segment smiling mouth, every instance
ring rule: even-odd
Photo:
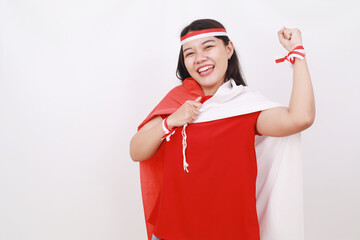
[[[200,74],[205,73],[209,71],[209,69],[212,69],[216,66],[212,65],[208,65],[208,66],[203,67],[198,70],[199,75]]]
[[[214,68],[214,65],[209,65],[204,67],[203,67],[198,70],[199,74],[200,73],[204,72],[211,68]]]

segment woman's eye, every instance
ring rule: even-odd
[[[194,53],[190,53],[185,56],[187,57],[193,54]]]

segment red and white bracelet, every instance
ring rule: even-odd
[[[175,129],[171,130],[168,127],[167,123],[167,119],[169,117],[164,118],[166,119],[163,119],[162,123],[162,127],[165,133],[165,135],[160,139],[162,140],[166,138],[167,141],[170,141],[170,136],[174,134],[175,133]]]
[[[290,62],[291,63],[291,67],[294,63],[296,58],[304,59],[305,55],[305,51],[303,47],[303,46],[300,45],[296,47],[291,51],[289,52],[287,56],[275,60],[276,63],[280,63],[286,61],[286,60]]]

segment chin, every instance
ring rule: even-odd
[[[206,85],[215,85],[219,83],[219,81],[223,81],[219,78],[221,77],[213,76],[207,76],[209,77],[200,78],[200,81],[204,83]]]
[[[197,81],[203,90],[205,89],[203,88],[210,89],[217,88],[221,86],[223,84],[221,83],[220,85],[218,80],[210,80],[202,79],[199,81]]]

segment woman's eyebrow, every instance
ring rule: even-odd
[[[203,45],[209,42],[214,42],[216,41],[211,39],[206,41],[205,41],[201,44]],[[188,48],[187,48],[183,50],[183,53],[185,53],[185,51],[192,49],[190,48],[192,47]]]
[[[192,48],[187,48],[182,52],[185,53],[185,51],[190,50]]]
[[[203,45],[209,42],[214,42],[216,41],[211,39],[209,40],[208,40],[202,43],[202,45]]]

